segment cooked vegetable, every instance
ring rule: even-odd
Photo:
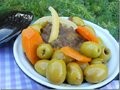
[[[105,64],[106,62],[101,58],[94,58],[96,59],[91,59],[93,60],[89,63],[92,64]]]
[[[76,61],[85,62],[90,62],[91,60],[92,59],[80,54],[79,52],[68,46],[61,48],[61,51],[66,55],[72,58],[78,60]]]
[[[40,74],[44,76],[46,76],[46,69],[48,65],[49,61],[50,60],[40,60],[36,62],[34,66],[35,70]]]
[[[59,32],[59,23],[60,25],[59,21],[59,17],[57,13],[54,8],[50,7],[49,8],[49,9],[52,15],[52,27],[49,39],[49,42],[51,42],[57,39]]]
[[[87,41],[83,43],[82,43],[80,47],[80,52],[84,55],[91,58],[96,58],[100,56],[101,52],[101,46],[97,43],[91,41]]]
[[[45,27],[47,23],[48,22],[42,22],[44,23],[39,23],[33,24],[29,27],[31,27],[41,33],[41,29]]]
[[[83,26],[78,26],[78,28],[76,30],[77,34],[78,33],[87,40],[92,41],[98,43],[98,40],[96,36],[87,28]]]
[[[73,27],[73,29],[76,29],[77,27],[77,25],[71,21],[67,19],[60,17],[60,23],[64,26],[68,28]]]
[[[75,63],[79,64],[80,68],[84,71],[84,70],[88,65],[89,67],[89,65],[88,61],[87,63],[80,62],[78,61]]]
[[[106,47],[102,47],[102,52],[99,57],[100,58],[104,59],[103,60],[103,62],[107,63],[111,57],[111,53],[110,49]]]
[[[39,23],[37,24],[32,24],[30,27],[36,30],[41,33],[41,31],[39,31],[43,28],[42,27]]]
[[[51,45],[49,44],[42,43],[44,44],[40,44],[37,49],[37,56],[41,59],[50,59],[53,53],[53,49]]]
[[[84,21],[80,18],[78,17],[70,17],[70,20],[76,24],[77,26],[81,26],[85,25]]]
[[[105,45],[101,37],[97,37],[98,41],[98,44],[102,47],[106,46]]]
[[[89,65],[89,66],[85,68],[84,73],[86,81],[90,82],[91,83],[98,83],[106,79],[108,75],[108,69],[106,65],[104,64],[91,64],[93,65]]]
[[[81,69],[78,64],[74,62],[71,62],[67,64],[67,73],[66,77],[67,81],[69,84],[80,85],[83,81],[83,73]]]
[[[61,23],[63,27],[64,26],[68,28],[73,27],[75,30],[77,27],[77,25],[71,21],[62,17],[59,17],[60,21],[60,25]],[[33,23],[36,24],[40,23],[41,24],[47,22],[51,23],[52,21],[52,16],[45,16],[38,19],[38,20]]]
[[[42,37],[40,36],[39,32],[30,27],[27,28],[22,31],[22,46],[25,53],[29,61],[34,65],[35,64],[38,59],[39,61],[38,55],[37,57],[36,52],[38,45],[41,45],[39,44],[43,43]]]
[[[54,84],[61,84],[65,81],[66,75],[66,66],[64,61],[62,60],[61,60],[54,59],[50,61],[47,67],[46,72],[46,76],[49,81]]]
[[[84,25],[84,27],[86,27],[91,33],[95,35],[95,30],[93,29],[94,28],[89,25]]]
[[[66,55],[60,50],[55,50],[55,52],[53,54],[52,59],[64,60],[64,61],[66,64],[73,61],[74,59]]]

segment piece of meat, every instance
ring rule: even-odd
[[[60,48],[64,46],[69,46],[74,48],[75,49],[79,50],[79,45],[80,47],[81,43],[85,41],[82,37],[78,35],[72,27],[68,28],[64,26],[64,28],[61,24],[60,26],[60,30],[58,38],[51,43],[50,44],[55,48]],[[43,34],[41,34],[44,41],[48,43],[48,41],[50,34],[52,25],[50,24],[48,24],[44,29],[43,27],[42,33]]]

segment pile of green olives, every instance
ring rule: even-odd
[[[101,60],[101,63],[106,63],[110,60],[111,56],[111,52],[110,49],[105,46],[101,40],[102,39],[99,39],[99,43],[97,43],[90,41],[83,42],[81,46],[80,47],[80,53],[82,53],[84,55],[93,59],[92,62],[95,61],[93,62],[97,61],[100,62]]]
[[[67,83],[73,85],[78,85],[82,84],[84,80],[90,83],[97,83],[101,82],[107,78],[108,76],[108,68],[106,63],[108,62],[111,56],[111,54],[110,50],[106,47],[101,39],[99,39],[99,43],[97,43],[90,41],[86,41],[81,44],[79,52],[87,57],[91,58],[93,59],[89,62],[84,63],[79,61],[77,61],[70,57],[65,55],[60,49],[53,49],[53,47],[49,44],[44,43],[38,46],[36,54],[40,59],[35,63],[34,68],[39,74],[47,78],[51,83],[59,85],[63,83]]]

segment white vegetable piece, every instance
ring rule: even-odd
[[[59,34],[59,23],[60,25],[59,17],[57,13],[54,8],[50,6],[49,9],[50,13],[51,11],[52,17],[52,27],[50,35],[49,40],[48,42],[52,42],[52,41],[56,40]]]

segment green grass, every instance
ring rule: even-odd
[[[26,10],[30,11],[34,14],[36,19],[46,15],[50,15],[50,11],[49,13],[48,8],[49,6],[53,6],[58,12],[60,16],[78,16],[82,18],[90,21],[97,24],[102,27],[108,29],[115,39],[118,40],[119,36],[119,24],[118,20],[119,15],[118,11],[119,12],[118,8],[119,6],[118,0],[0,0],[0,11],[1,13],[7,10]]]

